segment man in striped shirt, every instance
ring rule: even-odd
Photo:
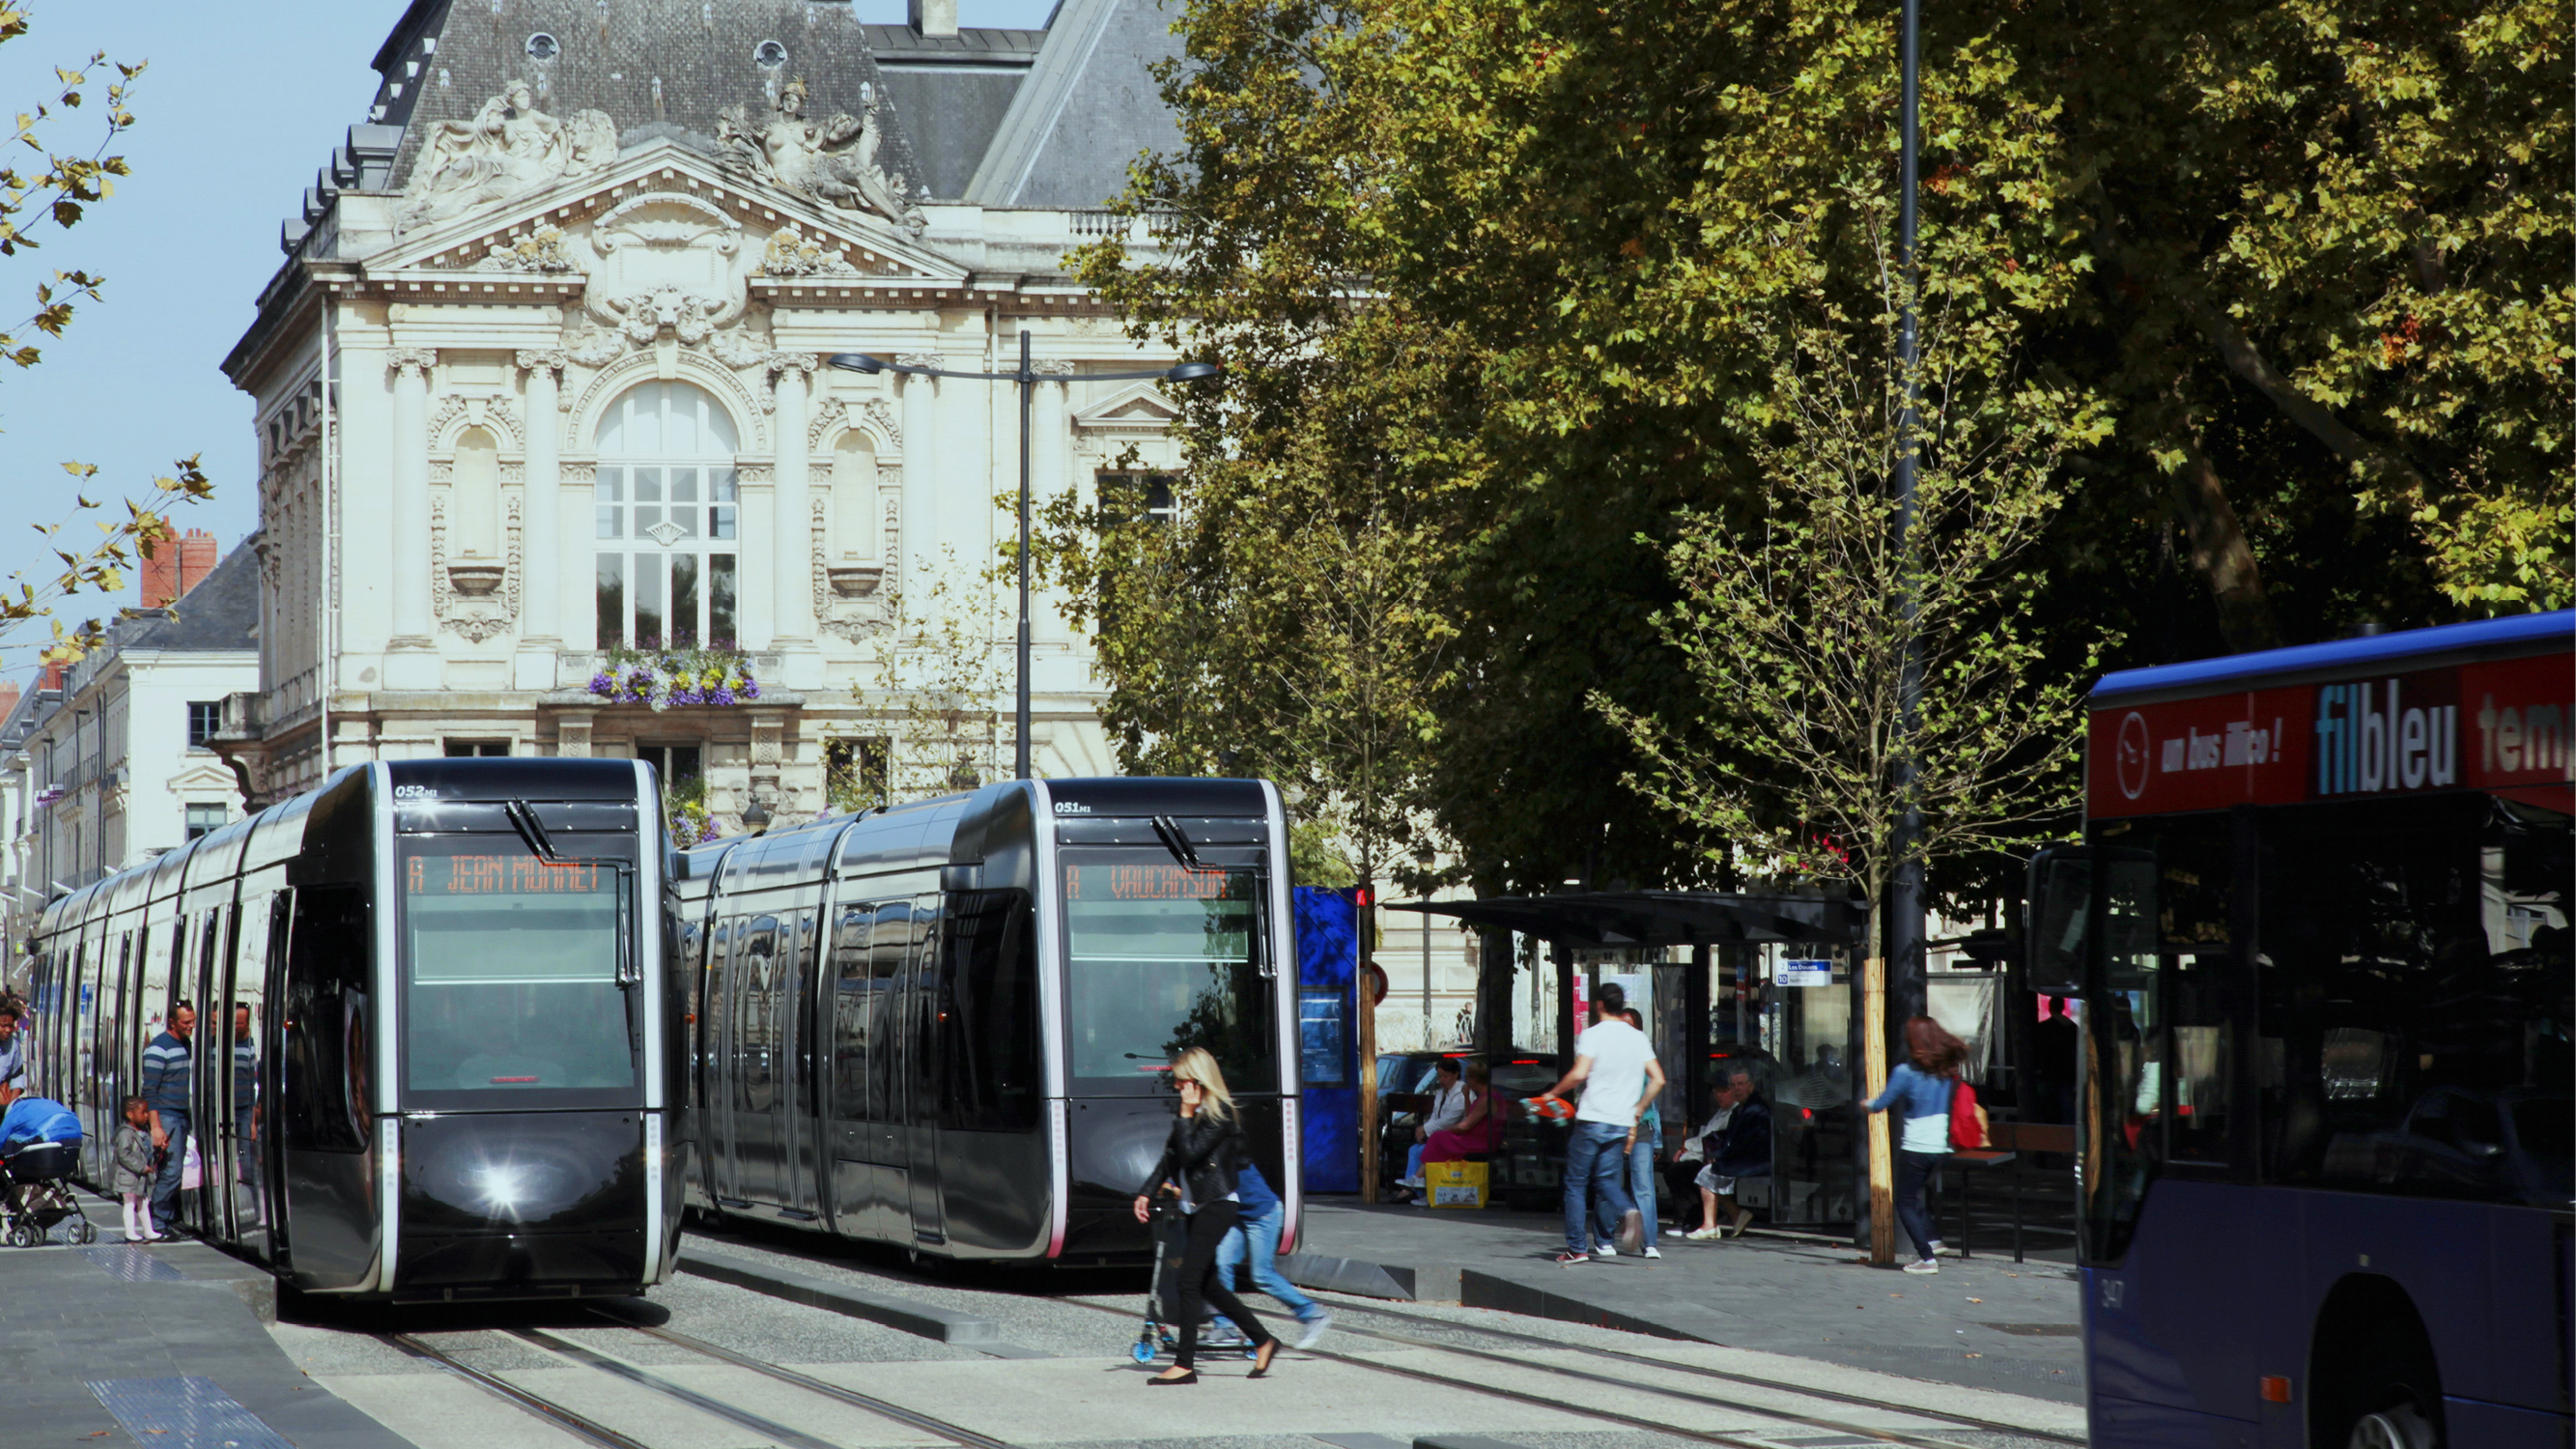
[[[152,1116],[152,1144],[166,1153],[152,1191],[154,1224],[165,1232],[174,1230],[178,1219],[176,1198],[181,1188],[190,1125],[192,1067],[190,1043],[196,1014],[191,1004],[183,1000],[173,1008],[164,1031],[153,1038],[143,1054],[140,1094]]]

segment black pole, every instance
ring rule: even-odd
[[[1904,797],[1891,847],[1893,862],[1884,947],[1888,960],[1889,1027],[1893,1033],[1904,1019],[1925,1010],[1925,870],[1918,853],[1923,821],[1911,794],[1918,774],[1913,745],[1919,726],[1924,669],[1919,642],[1914,635],[1919,599],[1912,573],[1910,533],[1914,520],[1919,452],[1918,332],[1916,274],[1919,107],[1919,0],[1903,0],[1901,52],[1901,156],[1899,249],[1900,308],[1897,358],[1903,392],[1895,462],[1897,501],[1896,533],[1903,646],[1900,658],[1898,748],[1894,763],[1894,781]]]
[[[1017,382],[1019,393],[1019,463],[1017,585],[1018,597],[1016,650],[1015,779],[1025,780],[1031,778],[1031,663],[1030,560],[1031,424],[1034,381],[1029,330],[1019,332],[1020,352]]]

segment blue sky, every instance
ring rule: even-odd
[[[216,486],[216,499],[181,511],[181,526],[210,529],[228,551],[256,528],[256,476],[249,401],[222,377],[220,361],[253,318],[256,296],[281,264],[278,231],[350,123],[363,119],[378,80],[367,64],[404,7],[401,0],[234,0],[32,0],[30,33],[0,47],[0,115],[52,99],[54,65],[76,65],[94,51],[151,64],[131,98],[138,123],[119,146],[135,173],[70,233],[38,232],[43,249],[0,260],[0,309],[12,323],[33,311],[33,289],[58,269],[104,275],[106,303],[83,308],[66,337],[43,343],[44,361],[30,372],[0,365],[0,575],[41,572],[51,558],[29,523],[57,521],[72,503],[66,459],[98,465],[89,496],[142,495],[175,458],[199,453]],[[960,0],[962,24],[1034,27],[1044,22],[1055,0]],[[96,148],[96,104],[61,116],[47,136],[56,151]],[[0,674],[25,682],[44,626],[38,623],[0,642]],[[904,0],[855,0],[862,20],[901,22]],[[83,618],[135,600],[131,584],[122,599],[76,601],[64,614]]]

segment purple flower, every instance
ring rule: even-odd
[[[746,700],[756,700],[761,697],[758,684],[754,681],[746,678],[737,692],[739,698]]]
[[[730,707],[736,703],[736,698],[732,690],[725,686],[719,685],[704,693],[703,702],[711,706]]]
[[[702,823],[698,838],[700,843],[709,842],[718,838],[718,833],[714,820],[710,817]]]
[[[672,689],[668,697],[667,703],[672,706],[691,706],[701,703],[701,694],[685,685]]]
[[[602,671],[595,674],[589,681],[588,692],[595,696],[612,696],[616,690],[616,681],[610,673]]]

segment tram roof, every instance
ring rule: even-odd
[[[2094,688],[2089,702],[2096,708],[2148,693],[2175,697],[2214,692],[2252,680],[2286,685],[2305,677],[2327,677],[2363,673],[2400,662],[2421,665],[2444,659],[2525,654],[2554,642],[2564,648],[2576,643],[2576,610],[2563,610],[2375,635],[2118,672],[2105,676]]]
[[[1821,895],[1651,891],[1615,891],[1524,897],[1495,897],[1472,901],[1388,903],[1387,909],[1452,916],[1466,923],[1512,930],[1555,942],[1600,946],[1643,946],[1791,942],[1834,944],[1858,943],[1866,933],[1867,907],[1861,900]]]

